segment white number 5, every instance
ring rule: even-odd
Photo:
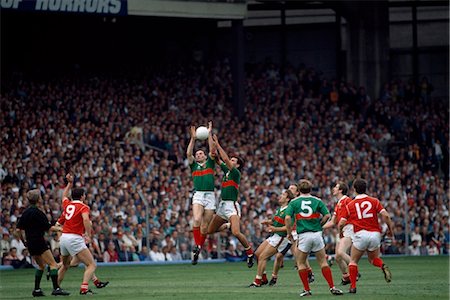
[[[301,204],[301,209],[307,211],[306,213],[304,212],[300,212],[300,215],[303,217],[308,217],[312,215],[313,211],[310,205],[313,202],[311,201],[302,201]]]
[[[373,217],[373,213],[369,213],[369,211],[372,207],[372,205],[369,201],[365,201],[361,203],[361,207],[359,203],[356,203],[355,205],[358,217],[358,219],[369,218]],[[361,208],[364,209],[361,215]]]
[[[66,220],[67,220],[71,219],[75,212],[75,206],[73,205],[68,205],[65,212],[66,212],[65,216]]]

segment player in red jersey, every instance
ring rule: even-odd
[[[76,256],[86,266],[81,287],[80,288],[80,294],[84,295],[93,293],[88,287],[88,283],[92,278],[96,268],[96,264],[91,253],[87,247],[85,242],[90,242],[92,230],[92,225],[89,218],[90,210],[89,206],[82,202],[86,199],[85,190],[81,188],[74,188],[72,192],[73,202],[68,199],[69,191],[72,189],[74,177],[70,174],[66,175],[68,183],[63,193],[63,208],[65,219],[63,230],[60,240],[60,248],[63,264],[59,271],[58,279],[61,283],[65,273],[70,266],[72,256]]]
[[[97,288],[102,288],[106,287],[109,283],[109,281],[102,282],[96,277],[95,272],[92,276],[92,281],[96,287]],[[56,223],[56,227],[57,226],[63,227],[66,220],[65,215],[65,211],[63,211],[63,212]],[[79,257],[75,256],[71,258],[70,267],[77,267],[81,261]],[[60,267],[64,264],[62,262],[58,264],[60,269]],[[60,235],[58,232],[59,236],[57,239],[58,241],[60,237]],[[59,280],[63,280],[62,276],[61,278],[60,276]],[[61,281],[59,281],[58,284],[61,284]]]
[[[347,253],[350,248],[352,244],[352,240],[354,233],[353,229],[353,225],[347,222],[343,229],[343,232],[336,246],[336,261],[342,273],[342,284],[345,285],[350,283],[350,276],[348,272],[348,265],[350,262],[350,257]],[[338,200],[335,207],[331,220],[326,223],[323,227],[323,229],[331,228],[335,225],[341,220],[343,211],[346,210],[347,205],[352,199],[347,196],[348,189],[348,185],[340,180],[332,189],[332,193]]]
[[[356,194],[356,198],[347,204],[346,209],[342,213],[342,217],[339,222],[338,227],[341,233],[344,226],[347,222],[353,224],[354,232],[353,245],[351,251],[351,257],[349,265],[349,269],[351,285],[349,292],[356,293],[356,283],[358,271],[358,263],[363,254],[367,251],[369,262],[375,266],[382,269],[386,282],[390,283],[392,276],[388,267],[379,256],[379,250],[381,239],[381,231],[378,219],[378,214],[380,214],[388,226],[388,235],[392,236],[393,231],[392,222],[389,214],[378,199],[366,195],[367,183],[364,179],[356,179],[353,184]]]

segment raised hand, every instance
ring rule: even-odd
[[[69,172],[66,176],[66,178],[69,183],[73,183],[74,179],[74,176],[70,173]]]
[[[212,132],[212,127],[213,129],[212,121],[209,121],[208,124],[208,130],[211,135]]]
[[[194,138],[195,140],[196,136],[196,127],[194,126],[190,126],[190,132],[191,138]]]

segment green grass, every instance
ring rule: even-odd
[[[216,300],[227,299],[243,300],[248,299],[295,299],[302,288],[297,272],[293,270],[292,261],[287,261],[280,273],[278,287],[247,288],[254,278],[256,270],[256,264],[252,269],[248,269],[244,263],[204,264],[200,263],[196,266],[190,265],[142,266],[99,267],[96,273],[101,279],[110,281],[110,285],[103,289],[93,289],[97,294],[93,296],[97,299],[119,299],[124,300],[133,299],[212,299]],[[362,277],[358,284],[358,294],[354,295],[345,294],[345,298],[370,300],[371,299],[449,299],[449,262],[448,257],[414,257],[384,258],[385,262],[389,265],[393,275],[393,280],[389,285],[385,282],[381,270],[369,265],[366,259],[360,262],[360,270]],[[34,286],[34,269],[26,270],[0,271],[0,299],[22,299],[31,297],[31,292]],[[67,274],[62,286],[72,294],[69,299],[82,298],[78,293],[82,277],[83,268],[72,268]],[[311,286],[314,299],[323,299],[332,297],[315,261],[311,262],[316,275],[316,281]],[[337,287],[347,292],[348,286],[340,287],[340,276],[338,268],[335,264],[332,269]],[[51,292],[51,281],[46,281],[44,274],[41,286],[48,296]],[[269,275],[273,264],[269,263]]]

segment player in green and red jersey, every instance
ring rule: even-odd
[[[318,198],[310,194],[312,187],[311,181],[302,179],[299,184],[300,192],[300,196],[290,202],[286,211],[285,223],[287,228],[288,238],[292,241],[292,219],[296,221],[296,227],[298,235],[296,258],[299,275],[304,287],[304,291],[299,296],[309,296],[312,294],[309,286],[308,277],[309,272],[305,263],[309,253],[314,251],[317,260],[322,269],[322,273],[329,286],[331,294],[336,295],[341,295],[344,293],[340,290],[335,288],[331,270],[326,259],[325,246],[322,235],[322,225],[330,218],[330,214],[324,203]]]
[[[220,145],[216,135],[214,135],[213,140],[222,160],[220,166],[224,173],[224,176],[222,181],[221,200],[218,209],[211,222],[208,229],[208,233],[211,234],[223,230],[226,223],[229,222],[232,234],[240,241],[246,251],[247,257],[247,264],[250,269],[253,265],[253,261],[254,255],[250,245],[246,237],[240,232],[240,217],[241,213],[240,204],[237,202],[239,190],[239,185],[241,177],[241,169],[244,163],[242,159],[237,156],[233,156],[230,158]]]
[[[187,156],[193,179],[195,192],[192,199],[193,207],[193,232],[195,244],[193,251],[193,255],[192,264],[196,266],[201,249],[206,239],[208,227],[216,208],[214,177],[215,160],[214,147],[211,136],[212,126],[212,122],[209,122],[208,127],[209,132],[208,141],[210,153],[207,155],[205,150],[200,149],[195,152],[195,158],[193,153],[196,136],[196,127],[191,125],[190,132],[190,141],[187,150]]]
[[[265,272],[267,261],[271,257],[277,253],[289,250],[292,245],[286,237],[287,236],[285,222],[285,217],[286,209],[290,200],[294,198],[294,194],[288,189],[281,194],[278,199],[280,206],[271,220],[265,220],[260,223],[267,225],[266,232],[274,233],[262,243],[254,253],[258,260],[258,265],[257,274],[254,281],[250,285],[249,287],[259,287],[268,283],[266,272]]]
[[[278,275],[279,269],[283,267],[283,263],[284,257],[290,248],[286,248],[282,251],[277,253],[275,257],[271,279],[268,286],[273,286],[277,284]],[[295,241],[297,240],[297,233],[294,225],[292,232],[294,243],[290,243],[291,246],[290,249],[295,258],[295,253],[297,250]],[[294,183],[289,185],[288,189],[292,192],[296,199],[300,194],[298,183]],[[310,265],[308,259],[306,261],[306,265],[309,272],[308,275],[308,279],[309,283],[314,282],[315,278],[314,274]]]

